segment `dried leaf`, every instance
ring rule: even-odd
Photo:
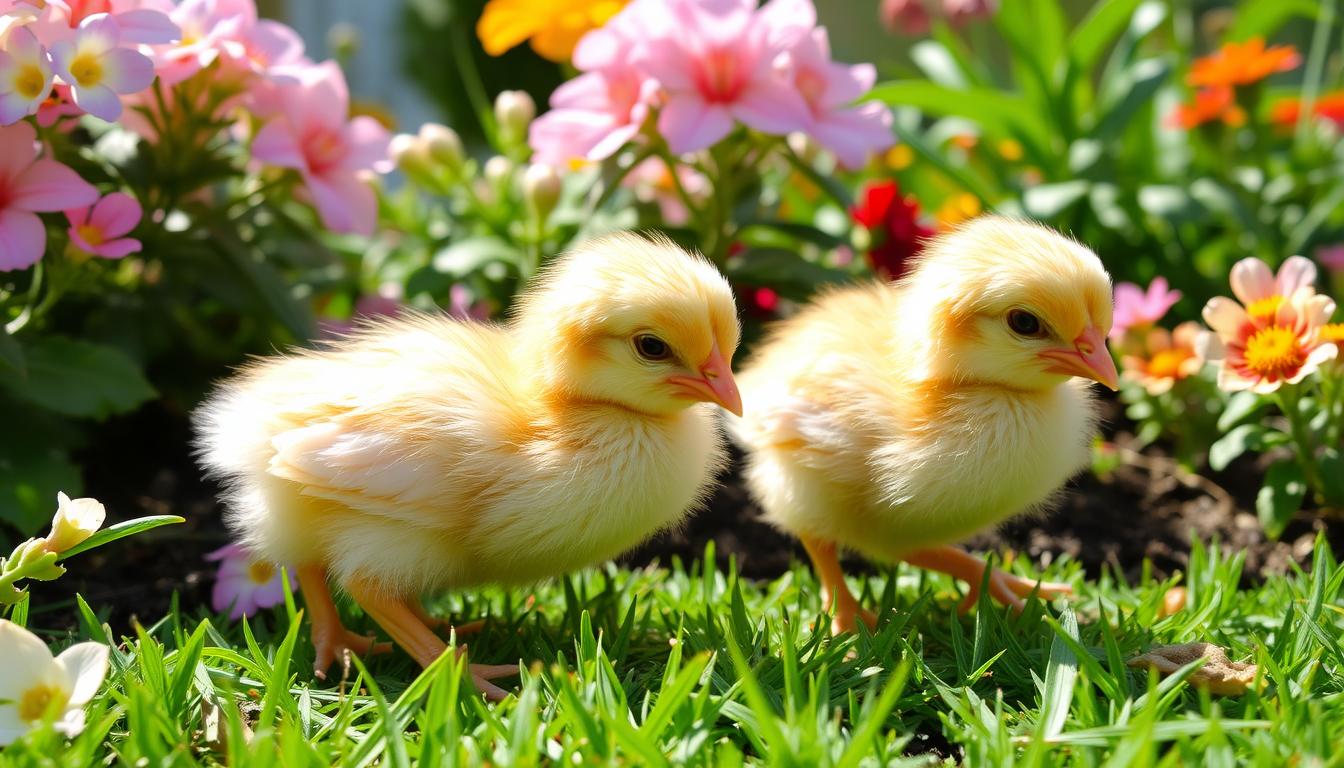
[[[1170,675],[1186,665],[1199,659],[1204,659],[1205,663],[1191,674],[1189,679],[1192,684],[1205,688],[1215,694],[1232,696],[1241,695],[1254,684],[1258,667],[1252,663],[1231,661],[1223,648],[1210,643],[1195,642],[1183,644],[1155,646],[1146,653],[1131,659],[1126,664],[1132,668],[1153,668],[1163,675]]]

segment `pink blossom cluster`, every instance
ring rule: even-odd
[[[73,129],[72,118],[87,114],[106,121],[118,121],[151,141],[157,140],[152,124],[139,110],[151,111],[156,103],[179,104],[175,91],[200,74],[214,89],[237,93],[215,109],[246,112],[252,119],[239,121],[233,138],[249,142],[256,168],[293,169],[301,181],[297,195],[314,206],[326,227],[334,231],[371,234],[375,226],[377,205],[366,176],[391,169],[387,161],[388,132],[371,117],[349,117],[350,100],[344,75],[334,62],[314,63],[305,56],[302,39],[286,25],[258,17],[254,0],[0,0],[0,271],[26,268],[40,260],[46,249],[46,227],[38,213],[65,212],[71,247],[104,258],[118,258],[139,250],[142,244],[128,236],[144,215],[138,200],[120,191],[105,195],[53,156],[46,132]]]
[[[563,166],[578,160],[602,160],[639,136],[651,119],[659,139],[677,156],[710,147],[730,134],[738,123],[771,136],[803,131],[833,153],[847,168],[860,166],[870,153],[892,145],[891,114],[881,103],[852,104],[873,86],[876,71],[871,64],[847,65],[832,61],[826,29],[818,26],[813,0],[772,0],[758,8],[755,0],[635,0],[603,27],[585,34],[574,53],[573,63],[582,73],[553,92],[550,111],[531,124],[530,139],[535,162]]]

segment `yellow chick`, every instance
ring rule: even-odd
[[[856,619],[873,622],[846,587],[837,556],[837,545],[883,562],[899,560],[949,573],[971,584],[965,608],[975,603],[987,564],[950,545],[1013,514],[1045,506],[1066,480],[1086,464],[1097,417],[1085,378],[1115,389],[1118,375],[1105,343],[1113,319],[1110,280],[1097,257],[1085,247],[1033,222],[983,216],[930,243],[910,275],[899,282],[855,284],[824,294],[797,315],[776,325],[738,377],[751,409],[728,425],[748,452],[746,482],[771,522],[801,538],[815,566],[835,631],[853,631]],[[994,598],[1019,608],[1034,587],[1046,596],[1069,592],[1068,584],[1037,584],[994,570],[987,583]]]
[[[557,259],[534,282],[505,326],[420,315],[373,324],[325,347],[257,361],[220,386],[197,414],[200,453],[206,470],[225,481],[228,523],[250,550],[277,563],[294,565],[310,614],[319,676],[341,653],[380,650],[340,625],[327,584],[328,577],[343,588],[415,661],[427,666],[446,650],[418,601],[423,592],[492,583],[526,584],[611,558],[683,518],[704,496],[726,459],[715,406],[740,414],[743,407],[729,366],[740,333],[730,286],[710,263],[664,241],[620,234],[593,242]],[[516,665],[470,665],[477,686],[494,699],[505,694],[487,679],[517,673]]]

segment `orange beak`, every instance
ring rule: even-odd
[[[741,417],[743,413],[741,397],[729,366],[715,342],[709,355],[700,368],[701,377],[685,376],[672,376],[666,380],[678,390],[678,395],[692,400],[715,403],[737,416]]]
[[[1086,378],[1100,383],[1114,391],[1118,389],[1118,373],[1106,343],[1105,337],[1096,327],[1089,327],[1075,339],[1073,349],[1051,349],[1041,352],[1039,356],[1050,362],[1047,372]]]

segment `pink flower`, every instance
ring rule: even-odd
[[[107,121],[115,121],[121,114],[123,108],[118,94],[131,94],[147,89],[154,79],[154,67],[150,59],[132,48],[121,47],[121,33],[117,21],[108,14],[96,14],[83,19],[75,37],[55,43],[50,52],[55,71],[70,88],[73,102],[88,113]]]
[[[123,41],[148,44],[163,44],[177,40],[181,31],[162,10],[145,7],[141,0],[44,0],[49,22],[76,29],[89,17],[98,14],[109,14],[116,19]],[[69,36],[56,33],[47,39],[53,43]],[[164,0],[163,9],[172,6]]]
[[[0,50],[0,125],[8,125],[37,112],[38,108],[51,90],[54,78],[45,49],[31,31],[22,26],[10,31],[4,50]]]
[[[471,290],[465,285],[459,283],[451,286],[449,293],[449,301],[448,314],[459,319],[470,320],[487,320],[491,315],[491,308],[488,302],[481,300],[476,300]]]
[[[1206,304],[1202,315],[1211,330],[1199,338],[1198,349],[1201,358],[1219,365],[1218,386],[1227,391],[1249,390],[1261,394],[1273,393],[1284,383],[1296,384],[1338,354],[1338,346],[1322,337],[1321,331],[1335,309],[1335,301],[1308,288],[1299,288],[1287,297],[1281,297],[1270,314],[1257,315],[1228,298],[1216,296]]]
[[[67,210],[65,214],[70,223],[69,236],[74,245],[85,252],[106,258],[116,259],[141,250],[141,242],[135,239],[122,237],[134,229],[142,217],[142,208],[135,198],[120,192],[113,192],[100,200],[92,206]]]
[[[270,608],[283,603],[285,598],[284,585],[280,570],[272,563],[253,559],[244,548],[236,544],[229,544],[206,555],[206,560],[220,563],[212,596],[212,608],[217,612],[228,611],[230,620],[237,620],[245,616],[255,616],[259,610]],[[296,589],[296,585],[291,582],[291,590]]]
[[[1273,318],[1280,305],[1300,290],[1306,289],[1309,295],[1313,293],[1317,270],[1312,261],[1300,256],[1292,256],[1285,260],[1277,273],[1273,273],[1265,263],[1255,258],[1246,258],[1236,263],[1231,271],[1230,282],[1234,294],[1253,320],[1261,321]]]
[[[912,36],[921,36],[927,34],[931,27],[931,16],[925,5],[925,0],[882,0],[879,9],[880,18],[890,32]]]
[[[891,112],[883,105],[873,101],[851,109],[850,104],[871,89],[877,75],[872,64],[846,65],[831,61],[828,37],[825,29],[817,28],[799,38],[788,52],[789,72],[794,86],[808,106],[807,121],[804,130],[833,153],[843,166],[854,168],[861,166],[870,154],[893,145]]]
[[[753,0],[718,0],[709,3],[692,0],[669,0],[643,4],[652,37],[633,54],[637,65],[660,84],[662,91],[657,127],[673,154],[681,154],[709,147],[732,132],[735,120],[765,133],[784,134],[804,127],[808,121],[809,107],[797,90],[781,74],[774,63],[782,42],[775,38],[782,25],[770,24],[771,16],[801,16],[793,26],[801,30],[812,26],[811,3],[806,0],[772,0],[757,11]]]
[[[1169,290],[1166,278],[1156,277],[1150,284],[1146,293],[1136,284],[1125,282],[1120,283],[1115,287],[1113,321],[1110,337],[1118,340],[1131,328],[1139,328],[1149,326],[1159,321],[1181,297],[1181,291]]]
[[[95,203],[98,192],[68,167],[51,159],[38,159],[39,151],[34,127],[25,121],[0,129],[0,272],[26,268],[40,260],[45,249],[46,229],[35,212],[57,211]]]
[[[534,152],[533,162],[564,168],[579,160],[599,161],[613,154],[636,135],[648,114],[648,104],[657,85],[632,69],[613,68],[586,73],[561,85],[551,96],[552,109],[529,125],[529,143]]]
[[[1331,273],[1344,275],[1344,243],[1338,243],[1333,245],[1318,247],[1315,253],[1316,261]]]
[[[349,98],[344,76],[334,61],[296,70],[294,82],[281,85],[283,97],[280,114],[265,124],[253,139],[252,154],[257,160],[274,165],[298,170],[303,179],[307,195],[327,227],[335,231],[372,235],[376,221],[376,199],[372,190],[361,177],[366,172],[391,170],[388,155],[389,134],[377,121],[363,115],[347,122]]]
[[[180,29],[180,40],[172,46],[156,50],[154,55],[157,74],[166,85],[174,85],[213,63],[221,55],[241,59],[247,54],[242,40],[246,31],[251,29],[258,20],[253,0],[184,0],[170,10],[170,18]]]
[[[57,82],[49,95],[38,108],[36,118],[38,125],[45,128],[55,125],[63,118],[77,116],[83,113],[81,109],[73,103],[69,86]],[[67,133],[74,128],[74,123],[68,123],[64,126],[60,126],[56,129]]]

